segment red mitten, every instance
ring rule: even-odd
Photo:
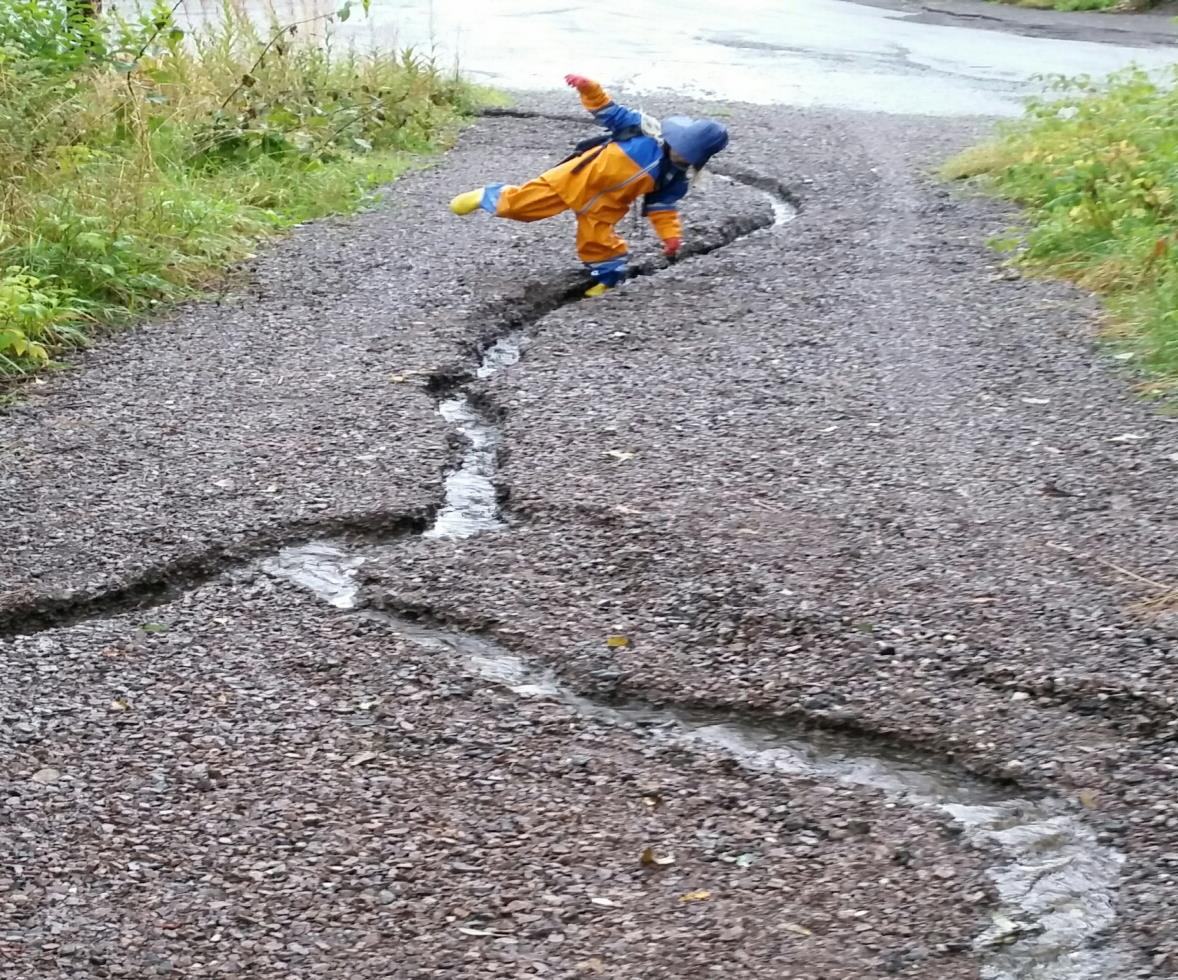
[[[580,92],[592,86],[593,82],[589,79],[575,74],[570,74],[565,76],[565,81],[568,86],[575,89]]]
[[[664,255],[669,258],[676,258],[682,247],[682,240],[679,238],[670,238],[663,241]]]

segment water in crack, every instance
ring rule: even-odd
[[[986,931],[976,941],[984,980],[1123,980],[1131,974],[1131,955],[1115,943],[1101,944],[1116,921],[1115,899],[1124,856],[1100,843],[1092,829],[1061,801],[1010,799],[1001,787],[973,777],[915,753],[889,752],[861,737],[799,730],[783,723],[756,723],[741,719],[735,712],[689,711],[632,703],[613,704],[582,697],[565,688],[551,671],[534,668],[496,643],[477,635],[431,626],[381,613],[368,613],[417,645],[456,657],[479,675],[520,695],[560,700],[587,716],[640,729],[652,736],[728,754],[750,769],[767,769],[874,788],[898,800],[943,811],[961,827],[965,837],[1001,855],[1000,863],[988,869],[1002,903]]]
[[[308,590],[337,608],[346,609],[354,608],[358,592],[355,574],[364,561],[363,557],[351,555],[340,546],[327,541],[318,541],[283,549],[262,563],[263,571],[272,576],[290,581]]]
[[[439,404],[439,413],[468,443],[461,464],[446,476],[444,488],[444,504],[432,527],[425,532],[425,538],[463,539],[484,531],[497,529],[503,526],[494,480],[500,437],[499,429],[475,407],[468,395],[460,394]],[[518,362],[520,354],[521,333],[515,332],[498,340],[484,351],[476,372],[478,379],[485,379]]]
[[[751,769],[768,769],[875,788],[894,798],[943,811],[959,824],[965,836],[1001,855],[1001,862],[990,869],[1003,907],[977,942],[984,980],[1124,980],[1131,974],[1130,955],[1114,942],[1100,942],[1115,924],[1115,899],[1123,856],[1100,843],[1091,829],[1060,802],[1008,799],[997,786],[965,776],[928,758],[887,752],[863,739],[803,732],[780,725],[750,723],[733,713],[680,711],[637,704],[610,704],[578,696],[563,686],[551,672],[535,669],[500,646],[479,636],[423,625],[379,613],[365,613],[426,648],[457,657],[476,673],[523,696],[559,699],[586,716],[636,728],[654,737],[727,753]],[[462,463],[446,478],[444,507],[425,537],[459,539],[503,526],[493,482],[500,434],[464,394],[443,402],[438,410],[468,441]],[[327,542],[286,549],[263,565],[268,573],[303,585],[338,608],[353,608],[356,598],[355,571],[361,561]],[[476,373],[482,380],[519,361],[522,335],[517,331],[485,350]],[[763,191],[773,207],[775,227],[793,219],[795,211],[773,194]]]
[[[726,184],[736,185],[741,184],[761,194],[768,202],[772,211],[773,218],[772,227],[777,228],[797,218],[797,209],[779,194],[768,191],[761,187],[746,183],[734,175],[714,173],[713,177],[716,181]]]

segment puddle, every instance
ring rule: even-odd
[[[1062,802],[1009,798],[1002,788],[914,754],[882,751],[865,738],[804,731],[787,724],[753,724],[720,712],[672,710],[637,704],[608,704],[586,699],[565,689],[550,671],[537,669],[485,637],[420,624],[381,613],[367,613],[419,646],[457,659],[479,675],[524,697],[539,697],[563,702],[587,717],[639,729],[649,737],[727,753],[749,769],[777,771],[877,789],[898,802],[940,810],[959,824],[964,837],[1002,856],[988,871],[1001,900],[990,927],[975,941],[984,980],[1122,980],[1131,974],[1132,956],[1114,946],[1098,946],[1115,922],[1115,902],[1123,855],[1101,844],[1093,831]]]

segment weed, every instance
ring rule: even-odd
[[[1178,133],[1171,123],[1178,109],[1178,67],[1160,81],[1137,68],[1124,71],[1099,84],[1086,78],[1056,81],[1051,97],[1032,101],[1023,120],[1004,127],[994,142],[968,151],[947,163],[942,174],[954,178],[983,175],[993,191],[1024,206],[1028,225],[997,245],[1011,252],[1014,261],[1032,271],[1065,278],[1106,297],[1115,333],[1135,344],[1145,365],[1163,379],[1178,376]]]
[[[363,53],[308,39],[307,23],[259,28],[227,1],[215,25],[192,37],[181,29],[168,6],[157,6],[138,20],[73,18],[51,0],[12,0],[0,10],[0,374],[23,374],[40,368],[61,350],[84,343],[94,330],[193,294],[215,281],[229,265],[252,254],[258,242],[299,222],[361,206],[373,190],[445,140],[478,95],[411,50]],[[317,25],[351,14],[347,5],[333,15],[309,19]]]

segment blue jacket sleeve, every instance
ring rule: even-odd
[[[640,126],[642,121],[642,115],[637,111],[611,101],[606,106],[593,112],[593,116],[598,123],[613,133],[629,128]]]

